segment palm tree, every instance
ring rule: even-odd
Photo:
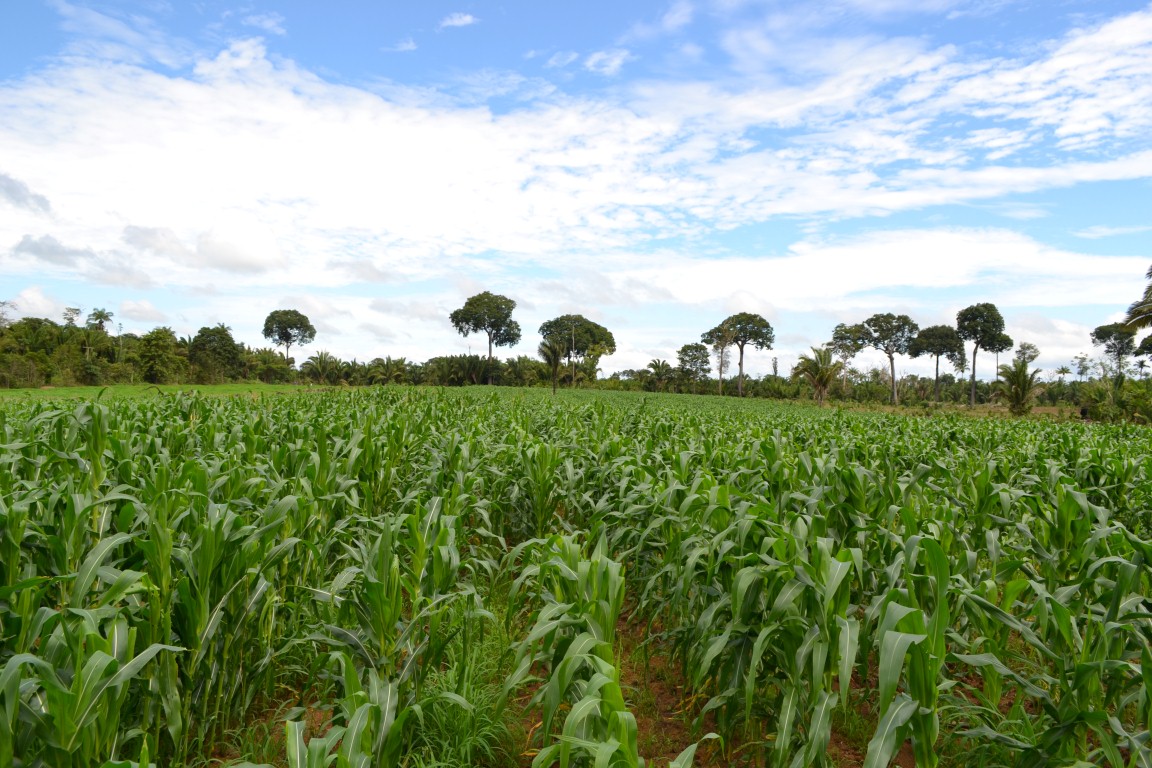
[[[822,405],[828,389],[835,381],[844,367],[844,362],[833,360],[833,351],[825,347],[812,347],[812,356],[801,355],[797,364],[793,370],[793,376],[803,376],[813,388],[818,405]]]
[[[102,308],[96,308],[87,316],[87,325],[91,328],[96,328],[101,332],[105,332],[105,326],[113,317],[114,314]]]
[[[1010,364],[1003,364],[998,368],[999,378],[993,385],[994,395],[1007,401],[1011,414],[1019,416],[1026,415],[1032,408],[1034,398],[1045,388],[1039,381],[1040,369],[1029,370],[1027,361],[1023,359],[1016,359]]]
[[[335,384],[340,375],[343,364],[339,359],[327,352],[322,350],[309,357],[301,366],[301,372],[317,383]]]
[[[556,394],[560,366],[564,358],[564,349],[558,344],[548,341],[543,341],[538,348],[538,353],[550,371],[552,383],[553,394]]]
[[[663,391],[666,387],[667,382],[673,377],[673,370],[669,363],[664,360],[654,359],[647,365],[648,369],[652,371],[652,380],[655,384],[658,390]]]
[[[519,356],[515,358],[509,358],[506,365],[506,375],[508,382],[517,386],[532,386],[536,382],[538,375],[538,363],[530,357],[524,356]]]
[[[1132,330],[1148,327],[1152,327],[1152,281],[1145,289],[1143,296],[1129,307],[1124,323]],[[1152,266],[1146,274],[1147,279],[1152,280]]]
[[[1064,382],[1064,377],[1071,374],[1071,368],[1066,365],[1061,365],[1054,371],[1059,378],[1060,383],[1063,384]]]

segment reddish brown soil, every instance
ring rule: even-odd
[[[620,649],[618,661],[621,673],[621,682],[629,708],[636,717],[639,737],[639,753],[654,765],[665,765],[696,741],[692,726],[694,715],[678,665],[672,662],[665,647],[652,643],[643,649],[644,633],[642,621],[629,622],[622,618],[617,628]],[[720,752],[708,742],[698,750],[695,764],[701,766],[714,764],[706,761],[711,752]]]

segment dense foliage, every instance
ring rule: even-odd
[[[180,766],[218,759],[229,732],[282,704],[281,755],[234,754],[236,758],[316,765],[505,765],[516,761],[507,723],[529,707],[536,764],[639,766],[633,696],[621,686],[616,632],[621,619],[652,628],[654,648],[673,654],[686,682],[684,708],[759,765],[825,765],[831,730],[864,702],[875,708],[867,765],[882,767],[907,738],[921,767],[962,750],[962,765],[1146,765],[1152,714],[1152,542],[1148,541],[1152,436],[1139,427],[947,418],[921,419],[715,398],[387,388],[252,398],[169,396],[103,403],[8,402],[0,417],[0,765],[90,766],[116,760]]]

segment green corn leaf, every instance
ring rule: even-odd
[[[837,640],[839,660],[839,691],[841,706],[846,708],[852,679],[852,670],[855,665],[859,644],[859,623],[857,619],[837,616],[836,621],[839,631]]]
[[[876,731],[869,743],[863,768],[887,768],[897,751],[906,739],[907,725],[919,709],[919,705],[905,694],[901,693],[895,699],[881,718]]]
[[[910,645],[923,642],[927,635],[890,631],[881,638],[879,668],[879,701],[881,714],[886,713],[889,705],[893,701],[904,667],[904,660]]]
[[[73,582],[69,603],[69,607],[76,608],[82,608],[100,567],[104,565],[104,560],[118,547],[132,538],[128,533],[118,533],[101,540],[94,546],[80,567]]]

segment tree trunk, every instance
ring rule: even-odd
[[[891,405],[897,405],[898,403],[897,386],[895,374],[894,354],[889,354],[891,382]]]
[[[718,357],[718,395],[723,396],[723,378],[726,366],[726,348],[722,348]]]
[[[488,347],[489,353],[488,358],[489,362],[488,371],[488,385],[492,386],[493,353],[492,336],[490,332],[488,335]]]
[[[743,381],[744,378],[743,369],[744,344],[738,344],[739,352],[739,367],[738,390],[738,396],[743,398]]]
[[[975,403],[976,387],[976,359],[978,348],[978,343],[975,343],[974,346],[972,358],[972,368],[970,388],[970,407],[974,407]]]
[[[939,386],[939,364],[940,356],[938,355],[936,356],[935,379],[935,384],[934,388],[935,394],[935,400],[938,405],[940,401]]]

